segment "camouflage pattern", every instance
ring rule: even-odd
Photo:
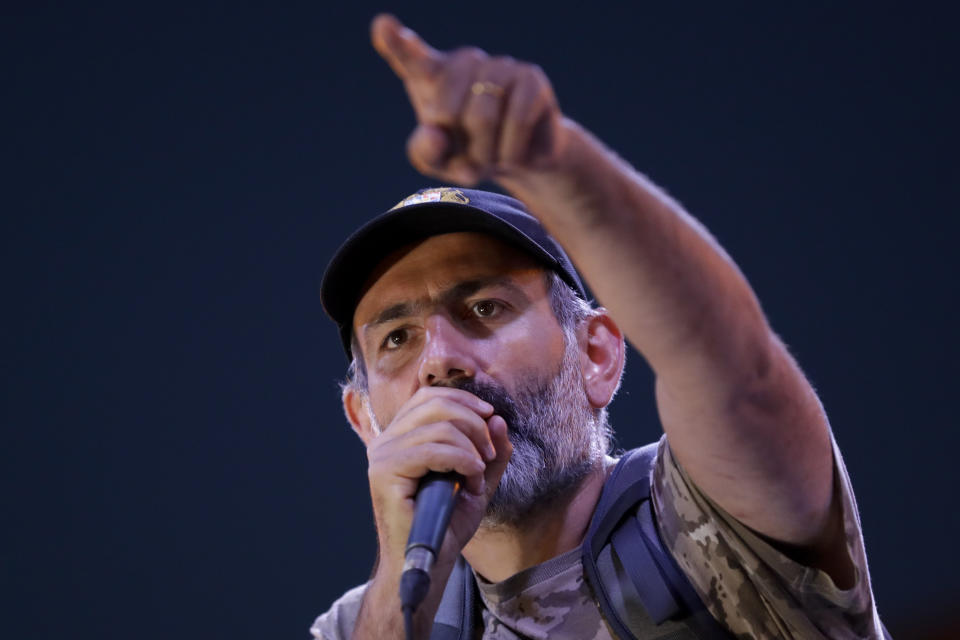
[[[816,640],[821,638],[840,639],[883,638],[873,599],[858,515],[848,476],[838,449],[833,442],[835,487],[842,501],[847,548],[855,566],[856,578],[854,586],[846,590],[838,589],[828,575],[820,570],[802,566],[783,555],[701,493],[674,459],[664,436],[660,443],[653,478],[654,506],[662,540],[684,571],[712,614],[739,638]]]
[[[839,590],[824,572],[803,566],[787,558],[711,501],[696,488],[676,462],[664,438],[660,442],[652,484],[655,511],[664,544],[679,563],[713,615],[740,639],[868,639],[883,638],[873,600],[857,511],[844,465],[834,443],[835,475],[842,500],[848,550],[856,568],[856,583],[850,590]],[[613,638],[584,579],[579,549],[575,549],[493,585],[476,577],[483,606],[483,630],[476,633],[485,640],[555,639],[580,640],[605,640]],[[318,618],[311,631],[316,638],[335,640],[350,638],[364,590],[360,586],[341,597],[328,612]]]
[[[580,550],[575,549],[517,574],[500,583],[490,583],[477,576],[480,595],[484,605],[482,616],[484,625],[483,640],[547,639],[588,640],[608,640],[613,637],[603,620],[589,588],[584,579]]]

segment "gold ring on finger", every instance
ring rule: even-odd
[[[504,95],[505,89],[499,85],[488,81],[477,81],[472,84],[471,89],[472,92],[476,97],[484,94],[488,94],[498,98]]]

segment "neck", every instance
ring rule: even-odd
[[[546,512],[537,514],[521,527],[505,526],[482,526],[463,550],[463,555],[476,572],[489,582],[500,582],[513,575],[573,549],[582,543],[601,493],[605,479],[617,462],[613,458],[605,457],[568,497],[554,502]]]

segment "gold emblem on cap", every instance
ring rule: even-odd
[[[405,198],[390,209],[390,211],[403,207],[426,202],[452,202],[460,204],[467,204],[470,200],[461,190],[447,187],[442,187],[423,190]]]

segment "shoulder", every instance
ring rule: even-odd
[[[345,640],[351,638],[360,609],[367,584],[362,584],[348,591],[335,601],[328,611],[319,616],[311,627],[310,631],[314,638],[325,640]]]
[[[661,454],[660,449],[660,442],[654,442],[643,446],[620,452],[617,458],[607,457],[607,478],[605,484],[605,492],[620,492],[631,486],[636,484],[638,480],[645,479],[652,481],[656,464]]]
[[[856,568],[856,582],[850,589],[840,589],[826,573],[787,557],[763,538],[721,508],[697,487],[672,455],[665,437],[660,444],[652,481],[653,504],[660,538],[713,615],[734,632],[760,638],[775,637],[798,638],[841,637],[882,638],[871,585],[854,497],[839,451],[834,443],[834,469],[837,491],[842,502],[847,551]]]

